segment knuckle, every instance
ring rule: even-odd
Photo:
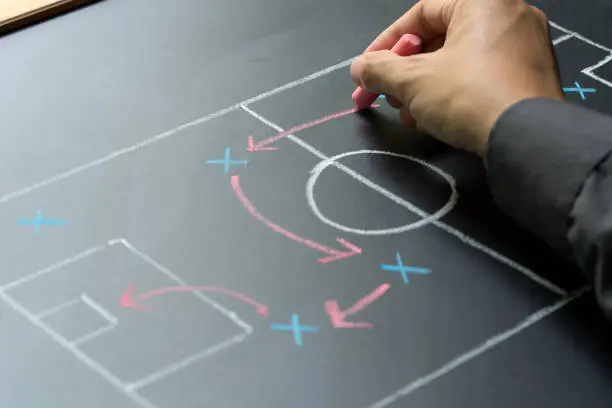
[[[360,79],[362,83],[366,88],[370,88],[374,84],[376,75],[376,65],[371,55],[366,53],[361,58],[361,72]]]
[[[531,10],[534,15],[540,22],[541,23],[548,24],[548,18],[546,14],[540,9],[536,6],[530,5]]]

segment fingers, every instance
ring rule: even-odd
[[[410,9],[396,21],[379,34],[373,42],[365,49],[364,53],[367,52],[391,49],[396,42],[405,34],[414,34],[420,19],[417,17],[422,11],[422,2],[419,2]]]
[[[398,99],[391,95],[385,95],[385,98],[389,105],[394,108],[399,109],[403,107],[403,104]]]
[[[422,52],[427,53],[429,53],[437,51],[441,48],[442,48],[445,42],[445,36],[439,36],[434,38],[425,45]]]
[[[411,127],[415,127],[417,124],[416,120],[414,118],[411,114],[408,108],[409,107],[404,107],[400,110],[399,114],[400,118],[407,126]]]
[[[403,59],[390,51],[385,50],[370,52],[359,57],[353,62],[350,68],[350,75],[353,81],[359,86],[368,92],[389,95],[397,98],[400,94],[398,86],[402,79],[401,72]]]
[[[357,58],[350,67],[350,76],[357,85],[369,93],[388,95],[391,104],[395,107],[408,106],[415,93],[421,88],[422,78],[427,75],[428,67],[431,59],[435,58],[435,54],[420,54],[404,57],[399,56],[391,51],[385,50],[366,53]]]
[[[422,38],[424,43],[428,43],[432,40],[445,34],[449,23],[455,8],[456,0],[421,0],[410,9],[401,17],[386,29],[368,46],[364,52],[376,51],[389,49],[405,34],[413,34]]]

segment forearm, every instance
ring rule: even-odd
[[[505,111],[497,121],[491,133],[486,160],[491,190],[496,201],[501,208],[526,228],[549,244],[561,254],[578,265],[593,285],[598,299],[608,316],[612,316],[612,118],[563,102],[544,99],[530,99],[517,103]]]

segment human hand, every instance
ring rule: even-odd
[[[498,117],[511,105],[523,99],[540,97],[563,99],[554,53],[549,35],[547,20],[543,13],[523,0],[421,0],[377,38],[351,66],[350,73],[354,82],[368,91],[385,94],[390,104],[400,110],[400,118],[452,146],[485,156],[489,135]],[[407,57],[399,57],[389,50],[405,33],[419,36],[423,43],[423,53]]]

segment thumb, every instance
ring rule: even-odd
[[[410,101],[405,100],[407,88],[416,80],[417,71],[416,66],[421,64],[426,56],[422,54],[406,57],[401,57],[389,50],[378,51],[368,52],[360,56],[351,64],[350,73],[352,80],[359,86],[369,92],[376,93],[380,93],[390,95],[401,101],[404,106],[408,106]]]

